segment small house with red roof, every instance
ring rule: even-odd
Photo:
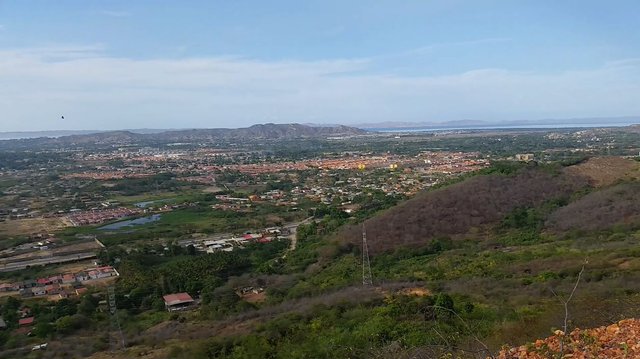
[[[62,276],[60,275],[56,275],[48,278],[49,283],[52,284],[61,283],[62,281]]]
[[[72,274],[64,274],[62,277],[62,283],[67,284],[76,282],[76,277]]]
[[[28,326],[33,325],[34,321],[34,317],[25,317],[27,318],[23,318],[19,319],[19,326]]]
[[[188,309],[194,305],[195,303],[194,299],[187,293],[177,293],[173,294],[170,294],[163,296],[164,301],[166,309],[171,312],[172,311],[177,311],[184,310]]]
[[[79,296],[80,296],[88,291],[88,288],[84,287],[79,288],[75,289],[75,294]]]
[[[61,289],[61,286],[58,284],[50,284],[45,287],[46,293],[49,295],[54,295],[59,293]]]

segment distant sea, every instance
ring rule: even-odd
[[[498,130],[521,129],[556,129],[579,128],[623,127],[632,125],[635,123],[624,122],[626,123],[605,123],[607,124],[590,123],[546,124],[525,124],[521,125],[483,126],[471,126],[437,127],[424,126],[424,127],[377,128],[371,127],[362,129],[373,132],[394,133],[425,132],[453,131],[462,130]]]
[[[46,137],[49,138],[55,138],[64,136],[90,134],[99,132],[101,131],[69,131],[61,130],[59,131],[35,131],[13,132],[0,132],[0,140],[7,140],[26,139]]]

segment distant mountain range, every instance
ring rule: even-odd
[[[626,116],[624,117],[603,117],[581,118],[553,119],[546,119],[526,121],[494,121],[466,120],[446,121],[438,122],[434,121],[418,122],[391,121],[372,123],[359,123],[352,126],[367,129],[391,129],[414,128],[448,128],[455,129],[503,127],[540,127],[547,126],[551,128],[556,127],[567,127],[573,125],[577,127],[590,126],[588,127],[597,126],[601,127],[614,126],[622,126],[640,123],[640,116]]]
[[[42,136],[35,138],[25,138],[27,133],[19,133],[25,135],[17,139],[6,139],[0,142],[0,148],[49,147],[56,146],[99,145],[113,145],[137,143],[150,143],[197,142],[210,142],[223,139],[230,140],[236,139],[241,140],[259,139],[272,140],[302,138],[314,138],[361,135],[367,133],[367,131],[352,127],[342,125],[317,127],[298,124],[274,124],[270,123],[254,125],[248,128],[228,129],[224,128],[212,129],[162,130],[149,130],[109,131],[105,132],[95,131],[78,131],[74,134],[67,135],[70,131],[50,131],[33,133]]]

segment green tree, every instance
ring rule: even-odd
[[[56,331],[62,334],[68,334],[73,332],[87,325],[89,321],[85,316],[81,315],[74,315],[70,316],[65,316],[58,319],[55,323]]]
[[[88,316],[92,315],[95,311],[97,307],[97,299],[90,295],[86,295],[84,296],[83,296],[78,305],[78,311],[82,314]]]
[[[436,315],[440,318],[451,318],[454,313],[454,302],[452,298],[448,294],[444,293],[439,293],[436,298],[435,304],[436,310]]]
[[[35,326],[32,332],[34,335],[40,338],[46,338],[50,336],[54,333],[55,329],[53,325],[48,322],[42,321],[43,322],[38,322]]]

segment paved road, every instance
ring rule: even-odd
[[[296,235],[298,226],[302,224],[306,224],[312,221],[314,217],[309,217],[302,221],[286,225],[283,227],[289,229],[290,233],[289,238],[291,242],[289,249],[289,251],[292,251],[296,249],[297,245],[297,237]]]
[[[0,272],[5,272],[19,270],[29,267],[70,262],[84,259],[88,259],[97,257],[95,252],[87,252],[85,253],[79,253],[68,255],[56,256],[40,258],[18,262],[12,263],[0,264]]]

